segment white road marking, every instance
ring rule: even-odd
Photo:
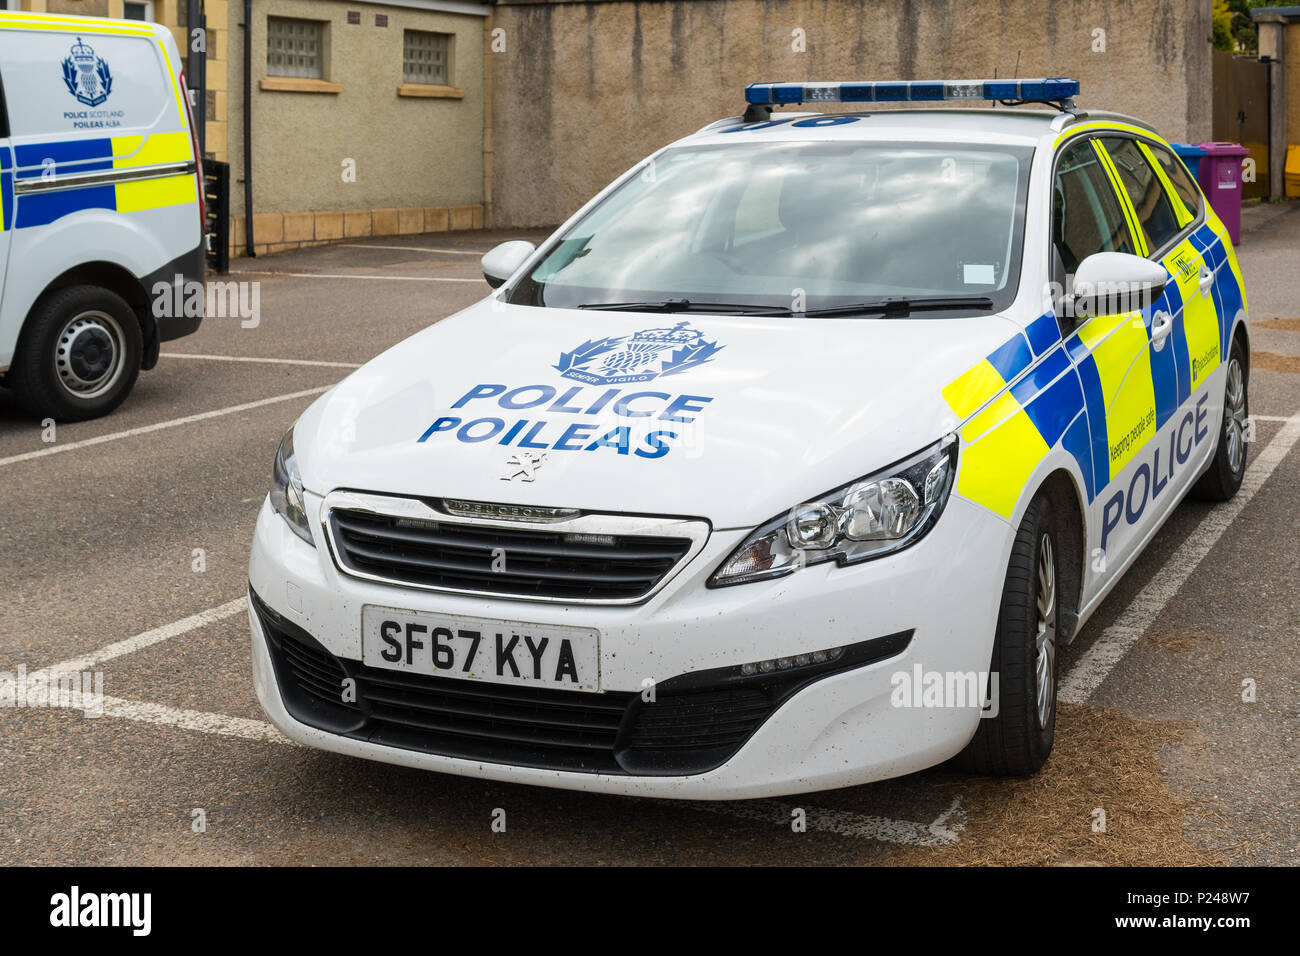
[[[106,696],[103,702],[104,715],[222,736],[298,746],[285,737],[269,722],[174,707]]]
[[[1058,694],[1060,700],[1069,703],[1085,703],[1103,682],[1115,666],[1147,631],[1164,608],[1175,596],[1213,547],[1300,439],[1300,415],[1283,419],[1287,423],[1253,459],[1237,494],[1231,501],[1217,505],[1207,514],[1160,570],[1123,612],[1079,658],[1061,682]]]
[[[257,357],[249,357],[184,353],[161,353],[160,357],[166,359],[192,359],[214,361],[292,365],[355,369],[361,367],[359,363],[349,363],[315,360]]]
[[[339,244],[339,247],[346,248],[373,249],[446,254],[463,255],[481,257],[484,253],[480,251],[451,249],[447,248],[419,247],[391,245],[349,244]]]
[[[115,658],[138,651],[205,626],[247,611],[248,604],[245,596],[224,604],[110,644],[88,654],[60,662],[43,669],[32,675],[46,677],[63,673],[80,673]]]
[[[83,711],[97,703],[102,706],[102,715],[220,736],[298,746],[268,722],[109,696],[94,701],[75,687],[68,687],[62,700],[70,712]],[[903,845],[930,847],[956,845],[965,826],[965,814],[957,797],[950,807],[929,824],[840,810],[805,807],[807,829]],[[144,649],[247,611],[247,600],[243,597],[105,646],[87,654],[59,662],[27,675],[28,685],[47,686],[56,683],[60,674],[75,675],[91,670],[97,665]],[[663,801],[681,806],[777,825],[790,826],[794,806],[769,799],[723,803]]]
[[[807,829],[836,833],[840,835],[904,845],[927,847],[956,845],[965,826],[965,814],[958,796],[948,808],[929,824],[839,810],[832,810],[814,807],[805,807]],[[695,809],[790,828],[793,819],[792,813],[799,805],[770,800],[752,800],[740,802],[691,802],[684,805]]]
[[[276,403],[318,395],[333,387],[332,385],[313,388],[201,413],[64,444],[53,444],[45,448],[0,459],[0,467],[37,458],[146,434],[170,428],[246,411]]]
[[[1267,422],[1290,422],[1300,420],[1300,415],[1290,416],[1251,415],[1249,420]]]
[[[484,284],[484,280],[480,278],[428,277],[373,275],[361,274],[340,274],[306,273],[271,271],[245,271],[241,270],[239,274],[320,279],[349,279],[391,281],[416,281],[439,282],[474,283]]]

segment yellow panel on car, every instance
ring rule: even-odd
[[[1008,384],[986,358],[942,389],[941,395],[959,419],[965,419]]]
[[[1019,411],[1000,425],[985,434],[963,450],[957,490],[963,497],[986,507],[1005,518],[1010,518],[1017,502],[1031,474],[1049,450],[1038,430],[1024,411]]]

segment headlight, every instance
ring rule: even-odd
[[[308,543],[314,545],[305,509],[303,484],[295,461],[293,441],[294,430],[292,426],[282,440],[275,456],[273,468],[273,487],[270,493],[270,501],[274,510],[282,516],[297,535]]]
[[[833,560],[842,566],[896,552],[919,540],[932,527],[941,513],[950,492],[956,468],[957,440],[951,436],[891,468],[837,488],[821,497],[799,505],[759,527],[731,555],[709,580],[709,586],[723,586],[779,577],[805,566]]]

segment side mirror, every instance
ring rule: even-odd
[[[481,264],[485,280],[493,288],[498,288],[535,252],[536,247],[533,243],[521,240],[513,240],[499,244],[482,257]]]
[[[1156,301],[1161,295],[1169,277],[1164,267],[1145,258],[1127,253],[1113,252],[1101,252],[1089,256],[1080,263],[1074,277],[1073,294],[1065,300],[1065,306],[1072,310],[1071,314],[1081,320],[1097,315],[1111,315],[1140,310]]]

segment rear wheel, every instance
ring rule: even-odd
[[[33,309],[20,337],[7,382],[21,405],[33,414],[61,421],[77,421],[103,416],[119,406],[134,385],[141,367],[142,339],[139,323],[132,309],[122,298],[109,290],[92,286],[75,286],[57,290],[43,297]]]
[[[1241,486],[1247,465],[1246,440],[1248,432],[1248,375],[1245,354],[1239,340],[1234,339],[1229,355],[1226,377],[1223,420],[1215,455],[1206,473],[1197,481],[1192,490],[1193,496],[1205,500],[1222,502],[1231,499]]]
[[[995,678],[997,715],[982,718],[973,739],[954,761],[961,768],[988,775],[1019,775],[1033,773],[1045,763],[1053,747],[1057,699],[1058,653],[1060,646],[1060,573],[1058,537],[1050,501],[1040,494],[1027,509],[1014,542],[1004,586],[990,669]]]

